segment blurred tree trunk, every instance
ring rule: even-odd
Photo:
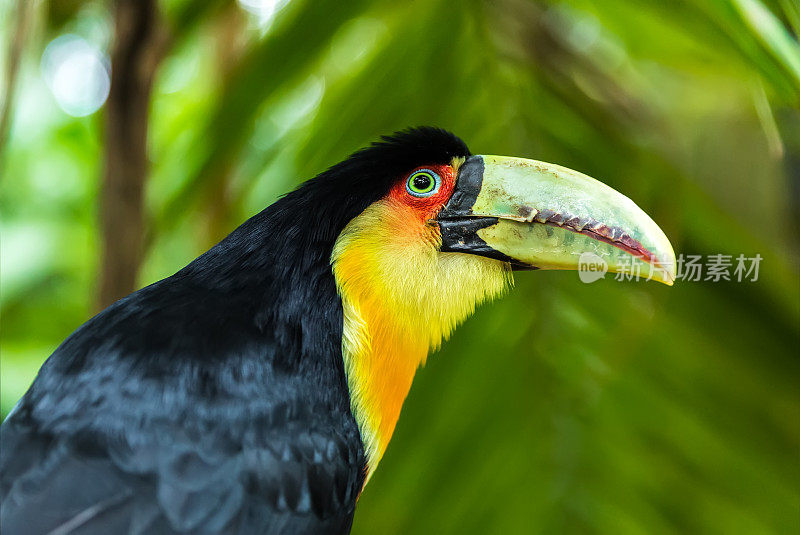
[[[156,0],[116,0],[115,5],[115,39],[111,61],[111,88],[106,106],[105,139],[105,161],[100,202],[100,216],[102,240],[102,251],[97,305],[102,308],[133,291],[144,250],[144,187],[148,170],[147,153],[148,116],[151,90],[155,72],[160,61],[165,40],[159,24]]]

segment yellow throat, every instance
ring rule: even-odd
[[[502,293],[512,280],[511,273],[503,262],[474,255],[439,252],[441,240],[437,226],[421,221],[411,208],[388,197],[371,205],[348,224],[334,245],[331,262],[344,313],[342,352],[351,400],[351,409],[359,427],[367,461],[366,484],[380,461],[391,437],[417,368],[425,363],[429,351],[436,349],[458,324],[473,312],[476,305]]]

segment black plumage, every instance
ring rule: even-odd
[[[174,275],[142,289],[110,306],[75,331],[44,364],[33,384],[0,428],[0,530],[4,534],[249,533],[341,533],[349,531],[356,500],[364,481],[364,451],[350,406],[341,353],[343,311],[329,262],[333,244],[344,226],[416,166],[443,163],[470,153],[462,141],[439,128],[417,128],[386,137],[302,185],[241,225],[222,241]]]

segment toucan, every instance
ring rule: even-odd
[[[216,245],[176,273],[124,297],[83,324],[54,351],[0,428],[0,530],[4,535],[129,534],[262,534],[349,533],[358,497],[386,451],[415,373],[425,360],[478,305],[506,291],[516,270],[579,269],[587,254],[610,273],[634,268],[640,276],[672,285],[676,262],[669,240],[649,216],[621,193],[579,172],[537,160],[472,154],[461,139],[438,127],[418,127],[386,136],[304,183],[243,223]]]

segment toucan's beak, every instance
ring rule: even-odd
[[[557,165],[526,159],[496,156],[470,156],[459,168],[457,182],[453,195],[437,217],[442,236],[442,251],[477,254],[507,261],[517,269],[583,269],[587,263],[601,264],[610,272],[622,272],[672,285],[675,279],[675,254],[666,236],[650,217],[631,200],[603,183],[580,173]]]

